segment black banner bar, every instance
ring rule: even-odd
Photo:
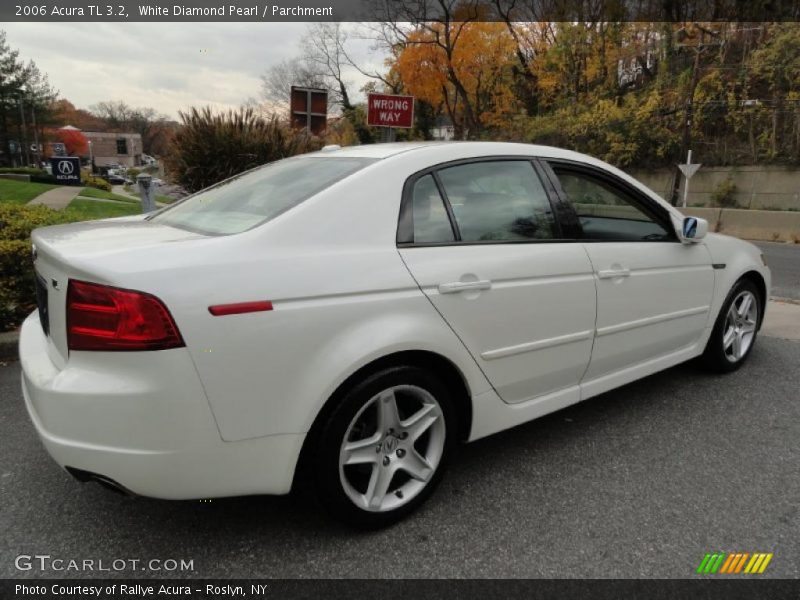
[[[764,21],[800,21],[800,0],[604,0],[458,0],[446,2],[435,0],[104,0],[4,0],[0,5],[0,22],[289,22],[294,21],[389,22],[446,20],[505,21],[587,21],[698,22],[721,21],[755,22]]]
[[[165,600],[184,598],[204,600],[231,599],[252,600],[266,598],[284,599],[301,598],[325,600],[369,600],[378,598],[382,600],[465,599],[543,599],[580,598],[586,600],[605,598],[647,599],[674,598],[723,598],[727,600],[767,598],[777,600],[798,598],[800,594],[800,580],[789,580],[704,578],[689,580],[394,580],[239,580],[131,579],[61,580],[0,580],[0,597],[4,600],[38,599],[45,600],[129,600],[133,598],[157,598]]]

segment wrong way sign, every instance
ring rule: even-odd
[[[367,121],[368,125],[373,126],[407,128],[411,128],[413,124],[414,96],[410,96],[370,93],[368,96],[368,110]]]

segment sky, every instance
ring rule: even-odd
[[[237,107],[250,99],[259,99],[260,76],[272,64],[297,55],[306,23],[7,23],[0,26],[6,31],[9,45],[19,50],[22,58],[34,60],[60,94],[79,108],[86,108],[100,101],[121,100],[134,107],[151,107],[171,118],[177,118],[178,112],[192,106],[210,105],[220,109]],[[348,50],[361,68],[379,69],[383,58],[372,49],[370,41],[354,38],[348,44]],[[368,80],[351,68],[348,77],[355,92]]]

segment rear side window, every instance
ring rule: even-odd
[[[455,238],[444,203],[432,175],[428,174],[416,181],[413,191],[413,200],[414,243],[422,243],[453,242]]]
[[[463,242],[506,241],[518,241],[555,238],[555,224],[547,194],[531,163],[527,161],[511,160],[469,163],[441,169],[438,175],[451,206]]]
[[[356,158],[338,158],[296,157],[275,162],[229,179],[196,194],[154,215],[151,220],[167,225],[213,235],[240,233],[263,223],[290,209],[336,182],[372,163],[376,159]]]

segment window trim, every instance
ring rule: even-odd
[[[410,175],[406,180],[403,187],[396,239],[398,248],[480,245],[551,243],[576,242],[576,239],[563,237],[563,231],[559,218],[561,209],[559,208],[560,200],[552,184],[539,164],[539,158],[525,155],[490,155],[448,161],[427,167]],[[550,239],[492,240],[463,241],[451,204],[437,172],[447,168],[469,164],[489,162],[510,162],[508,161],[525,162],[531,166],[534,176],[538,178],[547,198],[550,208],[549,212],[553,218],[554,230],[558,237]],[[428,174],[432,174],[445,207],[454,237],[454,241],[438,242],[414,242],[413,199],[414,187],[417,181]]]
[[[610,243],[631,242],[662,243],[681,243],[674,229],[669,212],[657,202],[618,176],[600,167],[566,159],[554,159],[546,158],[541,161],[552,180],[555,191],[559,198],[559,203],[572,216],[568,220],[570,224],[570,231],[579,242],[586,243]],[[669,235],[669,239],[634,240],[627,238],[617,238],[603,239],[586,237],[581,227],[579,218],[570,199],[561,186],[561,182],[555,169],[559,167],[567,171],[571,171],[609,186],[613,192],[630,201],[632,205],[665,229]]]

